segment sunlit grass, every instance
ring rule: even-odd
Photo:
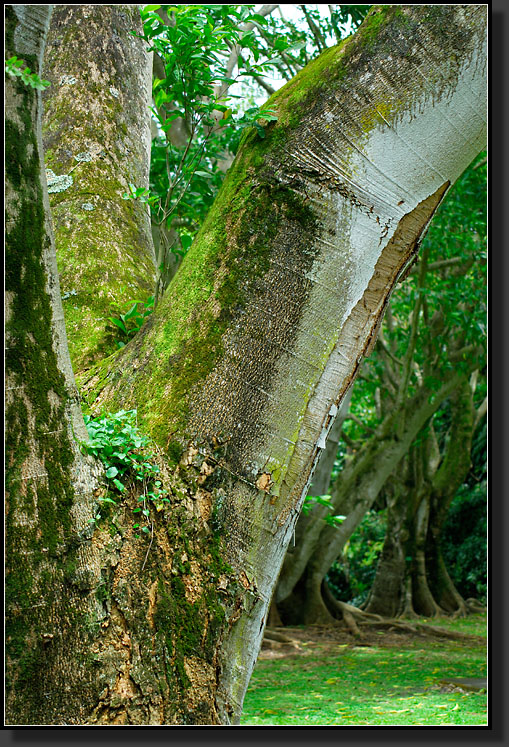
[[[484,645],[471,642],[442,640],[436,641],[421,638],[411,641],[402,638],[402,646],[384,648],[381,634],[381,646],[363,647],[337,645],[323,653],[258,661],[245,699],[242,725],[333,725],[337,726],[422,725],[430,726],[487,725],[487,696],[485,692],[440,692],[438,686],[442,678],[477,678],[486,676],[486,653]],[[477,615],[465,621],[441,621],[442,625],[478,635],[485,635],[485,617]]]

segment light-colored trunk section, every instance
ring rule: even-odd
[[[484,145],[486,133],[485,6],[390,6],[374,9],[357,35],[323,54],[269,100],[268,105],[279,113],[278,123],[268,125],[264,141],[251,132],[244,141],[211,213],[157,310],[151,327],[108,368],[95,370],[88,386],[99,395],[96,406],[136,404],[145,426],[173,456],[182,444],[194,442],[207,452],[216,441],[225,445],[213,494],[216,515],[227,546],[226,559],[247,589],[236,623],[222,633],[218,707],[223,723],[236,723],[261,638],[269,600],[320,449],[363,355],[368,354],[392,287],[418,249],[419,240],[445,192]]]
[[[149,105],[151,100],[152,54],[147,53],[145,43],[129,32],[141,32],[141,21],[137,5],[56,5],[53,13],[44,60],[43,74],[52,84],[44,93],[43,134],[49,193],[56,238],[57,256],[71,357],[76,372],[115,351],[117,339],[125,341],[117,327],[108,322],[108,317],[127,312],[135,300],[145,301],[155,292],[155,259],[148,206],[140,200],[122,200],[122,194],[130,192],[129,185],[148,189],[151,139]]]

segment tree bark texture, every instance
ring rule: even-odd
[[[374,9],[360,33],[320,56],[269,101],[280,119],[267,125],[265,139],[249,131],[216,202],[191,249],[148,324],[124,350],[90,371],[88,385],[95,408],[137,406],[140,423],[167,457],[161,473],[170,501],[169,510],[151,513],[152,538],[145,544],[136,538],[129,515],[138,498],[133,494],[90,538],[100,557],[82,586],[86,636],[92,637],[85,668],[98,667],[87,699],[66,701],[64,672],[77,663],[71,651],[54,683],[54,708],[36,711],[40,723],[129,724],[236,724],[240,718],[243,698],[257,655],[273,588],[322,444],[364,354],[368,353],[391,288],[416,251],[421,236],[446,190],[483,146],[485,135],[485,8],[481,6],[391,6]],[[50,519],[59,531],[66,526],[64,516]],[[65,494],[56,487],[51,494],[59,502]],[[90,599],[101,603],[87,617]]]
[[[88,654],[91,636],[85,620],[94,616],[98,600],[85,592],[98,581],[97,551],[89,538],[97,485],[103,469],[81,454],[76,439],[87,439],[68,352],[45,179],[42,152],[40,94],[17,79],[6,79],[6,192],[5,196],[6,220],[5,298],[6,302],[6,552],[6,720],[8,724],[79,723],[95,700],[94,667]],[[42,50],[52,5],[6,6],[6,48],[8,56],[16,55],[40,75]]]
[[[155,290],[155,258],[148,205],[139,200],[123,200],[122,195],[129,192],[129,184],[148,189],[151,139],[149,105],[151,101],[152,55],[146,52],[145,43],[129,32],[141,32],[141,21],[137,5],[56,5],[52,16],[42,72],[52,85],[44,92],[43,134],[46,164],[66,322],[72,362],[76,372],[115,351],[119,330],[108,321],[108,317],[126,313],[135,300],[145,301]]]
[[[201,231],[146,329],[115,360],[91,370],[87,388],[94,408],[136,406],[144,427],[176,462],[198,449],[206,463],[217,465],[207,491],[225,547],[225,558],[246,590],[238,622],[217,634],[220,651],[218,713],[222,723],[236,723],[262,634],[268,602],[324,437],[364,354],[369,351],[392,286],[416,251],[422,234],[447,189],[483,146],[485,135],[485,74],[482,49],[485,43],[485,10],[480,6],[393,6],[373,11],[358,35],[325,52],[268,101],[280,118],[267,126],[264,140],[249,132]],[[213,455],[219,443],[221,456]]]

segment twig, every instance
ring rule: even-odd
[[[154,527],[153,526],[153,522],[151,522],[151,538],[149,546],[141,569],[143,571],[144,568],[153,542],[153,531]]]

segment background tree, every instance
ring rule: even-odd
[[[446,190],[485,142],[483,115],[462,120],[466,91],[482,101],[485,84],[483,53],[485,12],[481,6],[407,7],[376,8],[355,37],[321,55],[271,99],[279,120],[266,123],[264,139],[256,127],[247,132],[214,206],[175,278],[148,321],[131,343],[90,372],[89,391],[98,393],[93,407],[138,407],[138,423],[159,444],[160,489],[153,488],[143,462],[143,491],[128,490],[106,518],[108,526],[95,529],[89,542],[107,554],[81,586],[84,598],[101,600],[101,609],[82,622],[93,641],[87,667],[98,664],[89,699],[83,700],[78,713],[62,696],[59,716],[26,693],[26,712],[10,710],[9,719],[37,717],[39,723],[136,724],[236,724],[262,633],[272,589],[323,439],[374,332],[391,288],[418,246],[418,240]],[[134,529],[130,511],[142,502],[148,531],[145,545]],[[461,149],[450,149],[457,139],[458,116],[466,136]],[[424,92],[415,65],[434,86]],[[422,137],[439,124],[441,140]],[[424,174],[418,167],[421,149],[429,166]],[[397,80],[397,88],[380,82]]]
[[[44,60],[44,75],[51,83],[44,94],[44,152],[65,314],[72,363],[76,372],[117,350],[116,338],[121,337],[118,328],[108,320],[119,316],[117,309],[127,312],[135,300],[146,301],[155,291],[155,261],[148,208],[143,202],[121,199],[131,183],[148,189],[150,148],[150,115],[148,109],[151,91],[152,59],[143,42],[129,32],[141,32],[141,21],[137,5],[57,5],[54,10]]]

